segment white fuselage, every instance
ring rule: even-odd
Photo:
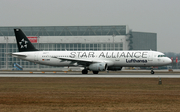
[[[96,63],[100,62],[101,63],[105,63],[109,66],[113,66],[130,67],[140,67],[145,66],[143,67],[154,66],[161,66],[166,65],[171,63],[171,60],[167,57],[165,57],[163,53],[155,51],[35,51],[31,52],[21,52],[13,53],[11,54],[15,56],[18,58],[29,61],[41,64],[53,66],[86,66],[82,63]]]

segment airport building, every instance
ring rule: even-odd
[[[0,70],[10,70],[15,69],[14,64],[16,63],[23,67],[23,70],[60,70],[63,68],[42,65],[38,65],[38,64],[18,59],[6,54],[14,52],[18,52],[18,50],[14,32],[14,28],[21,28],[22,30],[29,39],[37,49],[47,51],[66,51],[64,50],[71,51],[83,51],[88,50],[86,51],[115,50],[157,50],[157,34],[155,33],[141,32],[135,32],[128,29],[130,28],[126,25],[114,25],[110,26],[43,26],[15,27],[0,27]]]

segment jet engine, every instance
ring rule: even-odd
[[[118,67],[110,66],[112,67],[108,67],[107,70],[118,71],[119,71],[123,68],[122,67]]]
[[[105,63],[94,63],[90,65],[89,66],[89,70],[94,71],[105,71],[107,67],[107,64]]]

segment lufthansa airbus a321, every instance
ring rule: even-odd
[[[157,51],[40,51],[36,49],[28,39],[21,29],[14,29],[15,34],[17,42],[17,44],[19,52],[13,53],[11,55],[18,58],[36,63],[45,65],[66,67],[72,66],[76,66],[83,67],[82,74],[87,74],[88,70],[94,72],[92,73],[97,74],[100,72],[98,71],[115,70],[121,70],[123,66],[124,67],[146,67],[159,66],[163,66],[167,65],[171,63],[171,59],[167,57],[162,53]],[[155,74],[152,68],[151,73],[151,74]]]

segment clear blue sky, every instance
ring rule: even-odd
[[[85,25],[128,25],[130,29],[134,31],[151,32],[157,33],[157,41],[158,51],[167,52],[173,52],[180,53],[180,39],[179,35],[180,25],[180,0],[0,0],[0,26],[62,26]]]

